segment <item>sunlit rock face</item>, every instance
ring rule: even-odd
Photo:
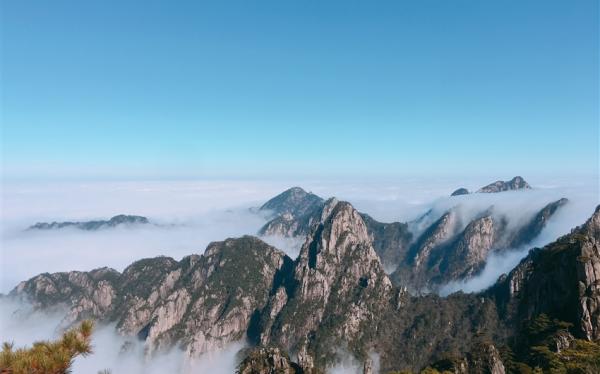
[[[519,320],[543,313],[554,316],[561,320],[574,323],[580,338],[591,340],[600,340],[600,207],[598,207],[590,219],[583,225],[541,249],[533,249],[527,257],[513,270],[499,281],[488,293],[495,297],[502,313],[508,320]]]
[[[286,264],[293,262],[284,253],[253,237],[249,236],[210,244],[203,256],[193,255],[178,261],[165,257],[141,260],[129,266],[121,274],[113,270],[101,269],[90,272],[75,272],[40,275],[20,284],[11,292],[11,296],[30,299],[37,307],[66,307],[69,311],[66,322],[70,323],[86,318],[92,318],[107,322],[116,320],[119,331],[127,335],[135,335],[145,341],[150,351],[176,344],[185,347],[190,356],[197,356],[208,351],[222,348],[229,343],[245,338],[253,315],[265,306],[277,272]]]
[[[261,338],[261,344],[277,344],[295,353],[299,352],[305,356],[303,365],[308,368],[323,357],[313,357],[318,354],[325,356],[332,353],[329,349],[319,351],[315,348],[325,339],[332,339],[342,342],[352,342],[364,338],[365,326],[374,325],[380,311],[387,306],[387,300],[392,296],[392,284],[384,271],[377,255],[372,247],[365,223],[359,213],[348,203],[330,199],[324,204],[318,224],[314,225],[297,259],[287,287],[283,286],[275,292],[266,310]],[[323,338],[311,342],[311,336],[320,331]],[[288,300],[284,305],[281,300]]]

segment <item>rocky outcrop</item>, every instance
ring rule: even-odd
[[[287,237],[302,236],[308,233],[314,220],[318,218],[317,216],[323,204],[324,200],[315,194],[306,192],[301,187],[294,187],[287,190],[266,202],[259,210],[269,213],[274,217],[258,231],[260,235],[275,235]]]
[[[150,223],[147,217],[131,215],[118,215],[106,220],[100,220],[80,222],[53,222],[49,223],[45,222],[39,222],[29,227],[28,230],[50,230],[66,228],[74,228],[82,230],[91,231],[108,228],[113,228],[119,226],[146,225]]]
[[[513,190],[530,189],[531,187],[521,176],[517,176],[509,181],[497,181],[490,184],[481,188],[476,192],[483,193],[495,193]]]
[[[465,195],[469,194],[469,193],[468,189],[464,188],[459,188],[452,192],[451,196],[456,196]]]
[[[418,240],[411,246],[405,259],[391,276],[396,284],[407,286],[412,290],[417,291],[430,287],[430,272],[434,267],[439,273],[439,263],[443,257],[443,253],[451,240],[455,237],[460,225],[459,219],[456,210],[452,209],[444,214],[421,234]]]
[[[494,244],[495,236],[494,221],[490,215],[473,220],[465,229],[453,247],[453,251],[444,253],[441,262],[441,268],[445,270],[446,277],[453,280],[469,278],[482,270],[485,265],[488,255]]]
[[[432,367],[440,372],[460,374],[505,374],[506,370],[501,358],[500,352],[491,342],[479,342],[474,345],[472,350],[462,357],[456,358],[446,358],[433,364]]]
[[[378,316],[392,294],[392,286],[372,246],[365,223],[359,213],[348,203],[330,199],[324,204],[319,222],[313,229],[302,248],[287,287],[283,285],[273,295],[264,314],[261,343],[278,345],[302,358],[298,363],[308,371],[314,364],[322,364],[335,355],[335,348],[324,343],[331,341],[345,342],[351,349],[362,351],[372,338],[372,331],[376,328]],[[282,300],[288,300],[283,305]]]
[[[571,234],[562,237],[543,248],[533,249],[521,263],[506,276],[502,277],[496,285],[489,290],[488,294],[494,297],[504,318],[510,321],[526,320],[543,313],[563,321],[573,323],[577,336],[589,340],[600,340],[600,206],[593,215],[584,225],[573,230]]]
[[[292,362],[287,353],[276,347],[265,347],[263,348],[258,348],[249,353],[243,360],[238,367],[237,374],[301,374],[302,370],[296,363]]]
[[[121,333],[145,340],[149,351],[179,344],[192,356],[223,347],[229,343],[245,338],[256,314],[264,307],[281,270],[293,261],[282,252],[253,237],[249,236],[210,244],[203,256],[191,255],[178,262],[166,256],[138,261],[124,270],[122,274],[110,269],[101,269],[90,272],[75,272],[40,275],[18,285],[11,293],[11,297],[26,298],[39,308],[66,307],[69,311],[65,322],[69,323],[86,318],[117,322],[117,327]]]

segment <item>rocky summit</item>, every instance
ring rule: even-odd
[[[495,193],[513,190],[530,189],[531,187],[521,176],[517,176],[508,181],[497,181],[490,184],[481,188],[476,192],[483,193]]]

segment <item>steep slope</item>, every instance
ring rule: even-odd
[[[330,345],[331,341],[346,345],[356,356],[364,355],[366,346],[374,343],[372,333],[377,330],[378,318],[392,294],[392,285],[384,271],[377,255],[371,245],[366,226],[359,213],[348,203],[330,199],[323,206],[319,223],[315,224],[301,251],[287,285],[280,286],[274,293],[263,315],[261,341],[263,345],[274,344],[298,355],[300,364],[306,371],[335,359],[335,346]]]
[[[583,225],[573,230],[571,234],[562,237],[541,249],[533,249],[530,253],[520,264],[488,291],[488,295],[494,297],[504,318],[512,322],[530,318],[543,313],[563,321],[573,323],[576,336],[591,340],[600,340],[600,205],[589,220]]]
[[[102,220],[79,222],[54,222],[50,223],[44,222],[39,222],[29,227],[28,230],[49,230],[67,228],[75,228],[88,231],[93,231],[108,228],[112,228],[123,225],[144,225],[150,223],[147,217],[131,215],[118,215],[106,220]]]
[[[534,240],[541,232],[546,225],[547,222],[558,210],[560,208],[568,203],[568,199],[564,198],[559,199],[559,200],[549,203],[541,210],[525,225],[520,228],[512,237],[507,245],[510,248],[517,248]]]
[[[402,261],[406,256],[411,243],[413,239],[413,235],[410,231],[407,223],[394,222],[390,223],[383,223],[374,219],[367,214],[361,212],[361,216],[367,228],[368,233],[374,249],[380,258],[382,263],[386,269],[395,269]]]
[[[324,203],[323,199],[298,187],[294,187],[269,200],[259,209],[276,213],[276,215],[260,229],[258,234],[262,236],[276,235],[286,237],[306,237],[310,232],[313,225],[319,222]],[[361,213],[375,250],[380,257],[386,268],[395,269],[404,257],[412,238],[412,234],[409,230],[407,224],[398,222],[387,223],[379,222],[366,214]]]
[[[509,230],[507,226],[508,218],[494,213],[494,208],[490,207],[472,220],[462,230],[459,215],[460,206],[451,209],[425,230],[407,252],[405,259],[392,274],[392,279],[395,284],[406,286],[417,292],[424,291],[435,291],[442,285],[451,281],[464,280],[479,274],[483,270],[490,254],[524,246],[537,238],[549,220],[559,209],[567,203],[568,199],[561,199],[548,204],[524,224],[517,226],[516,230]]]

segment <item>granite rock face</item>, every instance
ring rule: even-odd
[[[260,229],[258,234],[263,236],[306,237],[310,232],[314,224],[318,223],[325,203],[323,199],[298,187],[294,187],[284,192],[265,203],[260,209],[264,211],[274,212],[275,216]],[[366,214],[360,213],[365,223],[374,248],[386,268],[395,269],[405,255],[413,236],[406,223],[395,222],[389,223],[379,222]]]
[[[512,321],[526,319],[543,313],[574,324],[578,337],[596,341],[600,338],[600,205],[589,220],[583,225],[573,230],[571,234],[566,235],[543,248],[531,250],[529,255],[514,269],[489,290],[488,294],[494,297],[504,318]]]
[[[107,220],[103,220],[79,222],[53,222],[49,223],[45,222],[39,222],[29,227],[28,230],[52,230],[66,228],[74,228],[89,231],[93,231],[101,229],[112,228],[119,226],[145,225],[150,223],[147,217],[131,215],[118,215]]]
[[[121,273],[108,269],[99,269],[88,273],[82,272],[43,274],[21,283],[11,292],[10,296],[30,300],[37,308],[44,308],[61,306],[69,309],[65,323],[70,323],[86,318],[91,318],[107,322],[117,322],[118,331],[126,335],[135,336],[145,341],[149,351],[171,347],[176,344],[184,347],[190,356],[197,356],[205,352],[221,348],[230,343],[245,338],[254,315],[264,307],[280,270],[293,261],[282,252],[253,237],[249,236],[210,244],[203,256],[193,255],[178,261],[165,257],[141,260],[131,265]]]
[[[463,281],[480,273],[484,267],[490,254],[524,246],[538,237],[548,220],[567,202],[565,198],[547,205],[532,218],[516,226],[509,218],[494,213],[493,206],[481,212],[470,221],[461,222],[465,219],[460,204],[450,209],[438,218],[434,217],[434,212],[430,211],[418,220],[407,223],[395,222],[387,223],[379,222],[364,212],[360,214],[366,226],[370,242],[384,267],[396,285],[409,288],[412,292],[435,291],[446,283],[454,281]],[[325,201],[297,187],[288,190],[267,202],[263,207],[279,213],[261,229],[260,235],[277,235],[287,237],[306,237],[320,221]],[[491,191],[493,185],[499,190],[529,187],[519,176],[508,182],[494,183],[483,189]]]
[[[348,203],[330,199],[324,204],[319,223],[314,225],[294,265],[293,274],[287,283],[275,291],[265,311],[262,323],[261,343],[278,345],[302,358],[298,363],[308,371],[317,363],[323,363],[335,355],[334,348],[323,345],[328,340],[342,341],[351,346],[356,342],[369,342],[369,336],[364,334],[377,323],[378,316],[392,294],[392,284],[383,270],[379,258],[372,247],[365,223],[359,213]]]

